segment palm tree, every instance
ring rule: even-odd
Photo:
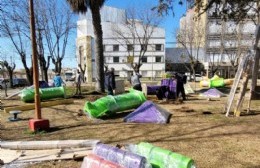
[[[92,14],[92,19],[95,37],[95,45],[96,65],[97,75],[96,77],[97,81],[96,90],[99,91],[104,92],[104,66],[103,47],[103,34],[102,30],[100,13],[100,9],[104,4],[106,0],[67,0],[67,1],[70,5],[73,11],[79,13],[83,13],[87,12],[88,9],[90,9]]]

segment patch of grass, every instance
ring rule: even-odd
[[[35,136],[36,135],[45,135],[47,132],[43,130],[32,131],[28,129],[27,128],[24,132],[24,134],[29,135]]]

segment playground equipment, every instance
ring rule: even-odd
[[[48,100],[54,98],[61,98],[59,97],[65,98],[65,91],[64,87],[53,87],[49,88],[45,88],[39,89],[40,97],[41,100]],[[20,94],[21,100],[25,102],[33,102],[34,100],[34,89],[28,88],[25,89],[24,88]]]
[[[92,103],[93,102],[86,102],[84,107],[84,111],[91,117],[96,118],[100,117],[106,114],[111,114],[113,113],[131,109],[139,107],[146,99],[143,93],[139,91],[132,89],[131,88],[129,93],[113,96],[109,95],[101,98]]]
[[[226,112],[226,116],[228,117],[233,103],[235,98],[236,91],[240,82],[242,81],[242,85],[241,85],[239,94],[234,110],[234,115],[236,116],[240,116],[241,111],[246,92],[247,87],[250,76],[252,76],[249,98],[247,110],[247,114],[248,113],[250,112],[251,102],[252,97],[257,94],[256,90],[257,82],[257,78],[259,70],[260,49],[258,46],[259,46],[260,34],[260,25],[257,25],[257,28],[255,34],[255,41],[254,45],[248,52],[241,60],[236,73],[233,85],[232,86],[230,93],[228,97],[228,100],[224,110]],[[241,79],[242,76],[242,80]]]

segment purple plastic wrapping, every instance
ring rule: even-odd
[[[225,94],[224,94],[217,89],[215,88],[211,89],[210,89],[200,95],[201,96],[212,98],[219,98],[225,96]]]
[[[118,164],[126,168],[146,168],[147,166],[146,158],[130,152],[122,150],[118,148],[107,145],[106,144],[98,143],[93,150],[93,153],[105,159]]]
[[[157,90],[160,89],[161,86],[147,86],[147,95],[155,95]]]
[[[125,154],[124,161],[124,166],[128,168],[144,168],[145,166],[146,160],[147,159],[143,157],[136,154],[130,152],[126,152]]]
[[[169,91],[174,92],[176,92],[176,87],[177,85],[175,80],[171,79],[162,79],[161,82],[161,86],[168,86],[169,87]]]
[[[126,116],[124,119],[125,122],[145,123],[163,123],[161,124],[168,123],[169,121],[169,117],[170,119],[171,114],[164,109],[158,106],[152,102],[150,101],[146,101],[133,112]]]

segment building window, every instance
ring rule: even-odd
[[[119,57],[113,57],[113,62],[115,63],[119,63]]]
[[[144,51],[148,50],[147,49],[147,45],[143,44],[141,46],[141,50]]]
[[[147,58],[148,57],[144,56],[143,55],[142,60],[143,63],[147,63]]]
[[[155,62],[159,63],[157,62],[163,62],[163,57],[161,56],[156,56],[155,58]]]
[[[128,44],[130,45],[127,45],[127,51],[133,51],[134,48],[132,44]]]
[[[148,72],[146,71],[141,71],[142,77],[147,77],[148,76]]]
[[[155,46],[155,50],[158,51],[162,51],[162,44],[156,44]]]
[[[119,51],[119,45],[113,45],[113,51]]]

